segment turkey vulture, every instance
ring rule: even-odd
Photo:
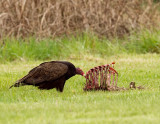
[[[75,68],[75,67],[72,63],[65,61],[51,61],[49,62],[45,62],[34,68],[25,76],[21,79],[15,82],[16,83],[9,88],[16,87],[17,87],[25,85],[31,85],[36,86],[40,89],[51,89],[56,88],[57,91],[63,92],[64,85],[66,80],[75,75],[78,74],[83,76],[84,74],[84,72],[79,68]]]

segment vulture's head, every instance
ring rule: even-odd
[[[76,68],[76,74],[78,74],[84,76],[85,75],[83,71],[79,68]]]

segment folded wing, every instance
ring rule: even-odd
[[[43,63],[31,70],[28,74],[28,75],[21,79],[22,80],[21,82],[32,85],[36,85],[40,83],[52,81],[56,80],[60,78],[66,74],[68,70],[68,66],[62,63],[58,63],[45,62],[47,63]]]

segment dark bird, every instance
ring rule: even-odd
[[[19,80],[15,82],[16,83],[9,88],[16,87],[27,85],[31,85],[36,86],[40,89],[44,89],[48,90],[51,89],[56,88],[57,91],[63,92],[63,90],[66,80],[67,80],[73,76],[77,74],[84,76],[84,72],[79,68],[76,68],[72,63],[65,61],[53,61],[49,62],[45,62],[34,68],[25,76]]]
[[[130,89],[136,89],[135,82],[130,82],[130,87],[129,85]]]
[[[130,89],[145,89],[145,87],[141,86],[137,86],[136,87],[135,82],[131,82],[130,85]]]

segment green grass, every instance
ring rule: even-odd
[[[37,40],[35,38],[21,39],[17,40],[13,38],[7,38],[2,41],[1,39],[0,44],[0,62],[3,63],[18,60],[24,61],[27,60],[27,61],[32,60],[40,60],[42,61],[50,59],[62,59],[66,58],[68,59],[72,58],[78,59],[85,56],[86,54],[89,55],[93,55],[93,54],[99,57],[102,57],[116,55],[126,53],[131,53],[131,54],[135,53],[139,54],[144,53],[160,53],[160,31],[152,31],[147,30],[137,33],[133,33],[133,34],[122,39],[118,39],[116,38],[112,39],[100,38],[93,34],[89,34],[85,33],[80,35],[67,37],[59,38],[57,38],[53,40],[49,39]]]
[[[102,124],[111,124],[118,124],[116,123],[125,124],[159,124],[160,122],[160,88],[159,90],[160,82],[160,62],[160,54],[150,54],[140,55],[134,54],[130,55],[122,54],[117,55],[109,56],[97,57],[99,56],[85,55],[79,57],[82,57],[78,59],[72,58],[65,59],[70,61],[84,70],[85,72],[94,66],[111,63],[112,61],[116,61],[115,69],[119,72],[119,76],[118,85],[121,86],[127,87],[131,81],[135,81],[137,85],[143,85],[148,89],[142,90],[134,90],[119,92],[106,92],[102,91],[90,92],[84,92],[83,89],[85,83],[85,79],[80,76],[76,76],[72,78],[67,81],[63,93],[58,93],[55,89],[46,91],[47,90],[39,90],[35,87],[29,86],[25,86],[17,88],[8,89],[11,84],[15,81],[25,75],[29,70],[39,64],[43,61],[18,61],[2,63],[0,65],[0,124],[44,124],[52,124],[56,123],[59,124],[63,123],[68,124]]]
[[[99,38],[93,34],[84,34],[77,36],[64,37],[53,40],[49,39],[37,40],[35,38],[21,39],[17,40],[13,38],[12,39],[8,38],[0,41],[0,116],[0,124],[31,124],[29,123],[38,124],[51,124],[56,123],[77,124],[88,123],[92,124],[103,123],[115,123],[144,124],[149,123],[160,124],[160,109],[159,105],[160,101],[160,74],[159,76],[160,68],[160,54],[160,31],[151,32],[147,30],[139,33],[135,33],[122,39],[115,38],[110,40],[105,38]],[[27,74],[29,70],[43,62],[49,60],[65,60],[70,61],[87,72],[92,67],[104,64],[108,64],[114,61],[116,62],[115,68],[119,73],[119,77],[118,86],[128,87],[131,81],[135,81],[137,85],[142,85],[147,88],[144,90],[133,90],[122,92],[105,92],[101,91],[93,92],[84,92],[83,88],[85,84],[85,79],[80,76],[75,76],[67,81],[63,93],[59,93],[55,89],[46,91],[47,90],[38,90],[36,87],[28,86],[17,88],[8,89],[15,81]]]
[[[109,40],[105,39],[100,39],[92,34],[88,35],[86,34],[82,34],[84,35],[76,36],[66,37],[62,38],[58,38],[53,40],[49,39],[44,39],[39,41],[34,38],[31,38],[22,40],[10,39],[6,39],[2,42],[1,40],[0,45],[0,62],[5,62],[17,60],[42,60],[53,59],[72,58],[77,58],[82,56],[85,54],[97,54],[102,56],[104,55],[108,55],[113,54],[119,51],[121,51],[119,46],[118,43],[116,43],[112,44]]]

